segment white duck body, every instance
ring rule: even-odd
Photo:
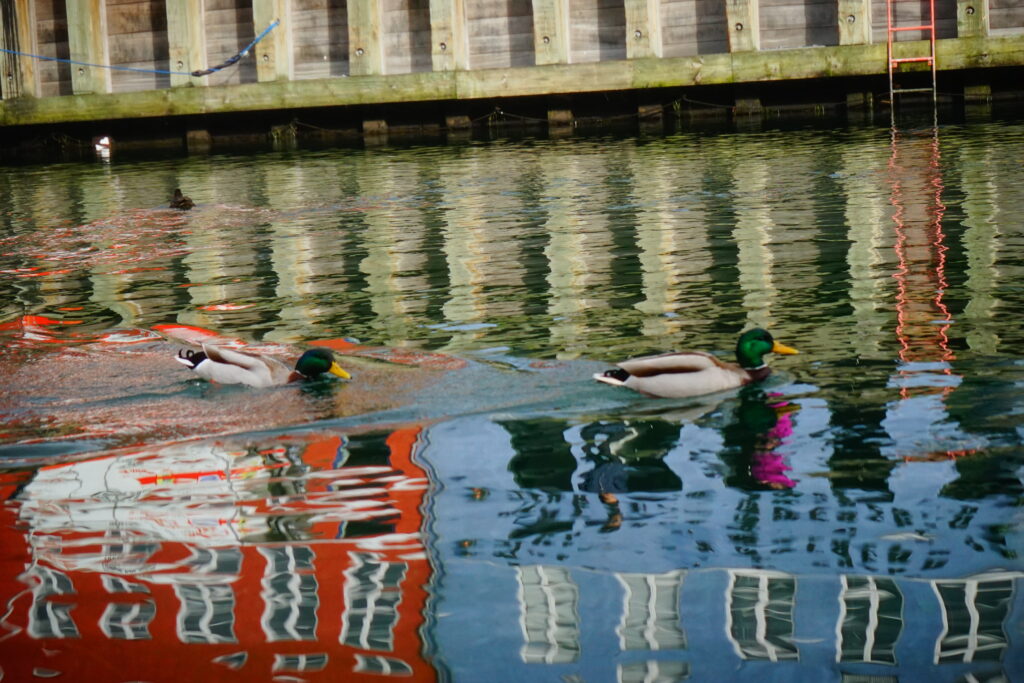
[[[193,366],[189,359],[180,357],[175,358],[189,367],[199,376],[207,380],[223,384],[242,384],[259,388],[282,385],[292,381],[296,373],[283,363],[275,358],[260,356],[204,344],[202,348],[207,357]]]
[[[623,386],[647,395],[666,398],[683,398],[719,392],[737,388],[755,380],[751,373],[737,366],[724,363],[710,354],[693,351],[668,353],[631,359],[618,363],[616,366],[630,374],[624,381],[613,376],[599,374],[593,375],[596,380],[615,386]]]
[[[775,341],[769,332],[760,328],[754,328],[742,334],[737,342],[736,353],[738,364],[726,363],[707,353],[696,351],[675,352],[632,359],[618,363],[616,368],[593,376],[596,380],[615,386],[622,386],[653,397],[674,398],[685,398],[735,389],[752,382],[764,380],[772,372],[763,359],[764,354],[775,353],[789,355],[798,354],[796,350]]]

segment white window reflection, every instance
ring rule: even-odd
[[[28,630],[31,636],[38,638],[79,638],[79,631],[71,616],[71,612],[75,604],[55,602],[49,598],[59,595],[70,595],[76,593],[70,578],[62,572],[51,568],[37,565],[28,570],[23,578],[37,580],[32,590],[33,601],[30,609]]]
[[[529,663],[561,663],[577,661],[580,654],[580,627],[578,614],[579,592],[567,569],[561,567],[543,566],[516,567],[518,585],[518,596],[521,612],[520,620],[525,642],[521,652],[522,661]]]
[[[773,661],[796,660],[800,657],[793,641],[794,625],[793,615],[796,591],[796,583],[793,577],[773,572],[730,570],[727,597],[727,632],[737,654],[744,659]]]
[[[121,640],[146,640],[151,639],[149,626],[156,614],[156,603],[150,600],[138,603],[114,603],[108,604],[100,621],[101,630],[110,638]]]
[[[936,581],[932,585],[941,606],[943,629],[936,644],[934,663],[989,661],[1001,661],[1008,645],[1006,634],[1003,627],[1013,603],[1014,584],[1012,576],[995,574],[967,579]]]
[[[842,588],[840,596],[840,613],[837,656],[840,661],[851,661],[890,664],[896,664],[895,647],[902,631],[903,619],[903,596],[894,580],[887,578],[864,576],[841,576]]]
[[[622,618],[617,630],[621,649],[626,650],[647,650],[686,649],[685,635],[681,627],[680,598],[685,572],[678,570],[662,574],[616,574],[617,579],[624,588],[624,601]]]
[[[260,553],[267,559],[267,569],[262,581],[262,594],[264,601],[264,610],[261,622],[268,641],[290,641],[315,640],[317,623],[316,613],[319,606],[318,585],[315,575],[311,573],[314,555],[311,549],[304,547],[278,547],[274,548],[259,548]]]
[[[343,644],[360,649],[384,651],[391,651],[394,647],[394,628],[399,619],[398,606],[401,601],[401,583],[407,571],[407,564],[379,560],[371,553],[351,553],[352,565],[345,572],[344,598],[345,602],[341,640]]]
[[[233,631],[235,598],[232,587],[225,585],[177,584],[174,588],[180,603],[177,626],[179,638],[185,643],[226,643],[237,642]]]

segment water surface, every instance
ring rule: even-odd
[[[314,150],[0,168],[0,317],[3,433],[0,664],[13,681],[87,671],[94,680],[327,680],[397,676],[423,680],[861,680],[860,676],[951,681],[1024,679],[1021,581],[1024,407],[1021,315],[1024,311],[1024,125],[1002,122],[898,131],[875,128],[506,141],[435,147]],[[675,348],[704,348],[728,357],[739,332],[761,325],[802,354],[771,359],[777,372],[763,385],[691,401],[653,400],[591,381],[591,375],[619,358]],[[206,385],[173,360],[175,350],[205,338],[287,357],[310,343],[334,347],[356,379],[266,390]],[[189,213],[164,208],[176,186],[198,203]]]

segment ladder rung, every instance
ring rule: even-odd
[[[894,89],[890,92],[895,93],[902,93],[925,92],[932,92],[935,90],[930,87],[925,88],[920,88],[898,89]]]
[[[910,26],[898,27],[893,27],[889,28],[889,32],[911,31],[916,30],[922,30],[935,31],[934,26],[929,24],[929,25]]]
[[[930,57],[918,57],[898,58],[894,58],[890,60],[892,64],[908,63],[919,62],[931,62],[935,58],[928,56]]]

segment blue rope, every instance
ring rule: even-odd
[[[249,51],[272,30],[279,24],[279,20],[274,20],[270,25],[242,50],[219,65],[203,70],[197,70],[190,72],[154,69],[148,69],[115,65],[102,65],[61,58],[39,55],[1,48],[0,52],[14,55],[42,60],[59,62],[74,65],[117,70],[170,75],[180,75],[198,77],[206,76],[215,73],[236,63],[243,57],[248,55]]]

